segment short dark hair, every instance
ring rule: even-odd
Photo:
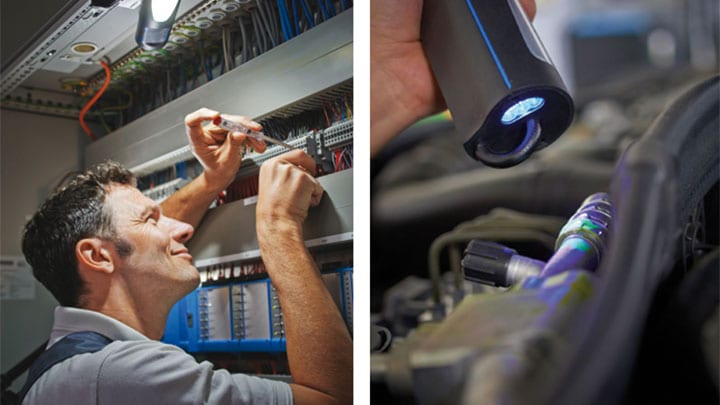
[[[80,306],[80,298],[86,292],[84,283],[78,273],[78,263],[75,254],[75,247],[78,241],[90,237],[99,237],[112,240],[116,237],[111,211],[105,208],[105,200],[108,193],[107,187],[114,183],[134,186],[136,181],[132,173],[120,164],[109,161],[97,165],[83,172],[76,172],[68,175],[25,226],[22,241],[22,249],[26,259],[32,268],[35,278],[43,284],[63,306]]]

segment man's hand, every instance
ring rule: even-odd
[[[173,194],[161,204],[164,213],[170,217],[190,224],[197,228],[211,202],[233,181],[240,166],[244,147],[249,146],[259,152],[264,152],[266,148],[265,143],[248,136],[244,133],[236,132],[230,133],[212,124],[203,126],[204,121],[211,121],[220,116],[220,113],[203,107],[185,117],[186,132],[189,142],[194,154],[204,167],[204,172],[184,187]],[[240,123],[247,128],[258,131],[262,129],[260,125],[246,117],[240,116],[222,115],[226,117]]]
[[[291,231],[292,237],[302,237],[301,232],[303,223],[307,215],[308,208],[319,203],[324,190],[314,177],[316,166],[313,158],[301,151],[294,150],[266,161],[260,168],[259,181],[259,190],[256,213],[258,234],[260,240],[276,236],[279,231]]]
[[[259,178],[259,191],[256,209],[256,225],[259,245],[263,262],[279,297],[284,320],[288,361],[293,380],[291,386],[294,404],[353,404],[353,357],[352,342],[347,328],[304,242],[302,225],[307,216],[308,208],[319,203],[324,191],[313,175],[316,169],[314,160],[302,151],[294,150],[267,161],[261,166]]]
[[[204,108],[202,108],[186,116],[185,122],[188,139],[194,154],[204,167],[206,180],[213,187],[221,190],[231,183],[240,167],[242,156],[245,146],[250,146],[255,150],[262,153],[266,148],[265,143],[240,132],[229,132],[212,124],[203,126],[204,121],[211,121],[220,116],[219,112]],[[263,129],[259,124],[244,116],[223,115],[223,116],[241,124],[250,130],[259,131]]]
[[[422,12],[422,0],[371,0],[371,155],[377,153],[391,138],[411,124],[424,117],[440,111],[447,107],[433,75],[420,41],[420,31]],[[522,5],[530,19],[534,18],[536,9],[534,0],[521,0]]]

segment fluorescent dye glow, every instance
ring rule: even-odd
[[[513,123],[540,109],[545,103],[544,99],[540,97],[531,97],[518,102],[506,110],[501,118],[501,122],[506,125],[512,124]]]
[[[584,239],[582,237],[575,236],[567,238],[564,242],[563,240],[562,246],[568,248],[579,251],[584,252],[588,252],[592,250],[592,246]]]

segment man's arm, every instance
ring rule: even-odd
[[[204,171],[202,174],[174,193],[160,204],[163,212],[167,216],[190,224],[194,227],[198,226],[209,206],[222,190],[224,190],[231,181],[224,185],[213,183],[207,179]]]
[[[161,206],[165,215],[190,224],[197,227],[212,201],[233,181],[241,163],[242,153],[246,145],[252,146],[257,151],[264,152],[266,147],[264,143],[239,132],[231,133],[213,125],[203,126],[203,122],[215,119],[220,113],[206,108],[202,108],[186,116],[185,120],[186,132],[194,154],[204,168],[203,173],[163,202]],[[242,124],[249,129],[259,131],[263,127],[246,117],[238,116],[226,116]]]
[[[291,387],[296,404],[352,404],[352,341],[343,319],[327,289],[315,264],[304,244],[302,225],[307,215],[308,206],[319,204],[323,189],[310,173],[315,173],[315,164],[311,157],[300,151],[292,151],[264,163],[260,171],[259,193],[257,207],[257,225],[258,241],[265,266],[280,299],[285,327],[289,365],[294,382]]]

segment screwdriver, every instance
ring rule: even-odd
[[[266,135],[261,131],[254,131],[237,122],[219,116],[212,121],[217,126],[228,131],[241,132],[245,133],[255,139],[260,140],[282,146],[290,150],[300,149],[287,143]]]

